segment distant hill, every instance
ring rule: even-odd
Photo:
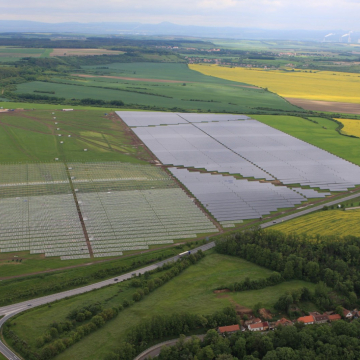
[[[284,40],[322,41],[327,34],[334,33],[334,35],[327,37],[327,41],[339,41],[340,37],[347,31],[339,30],[330,30],[326,31],[314,30],[271,30],[251,28],[223,27],[213,27],[182,25],[175,24],[168,22],[164,22],[157,24],[147,24],[127,22],[120,22],[78,23],[74,22],[60,23],[47,23],[27,21],[14,21],[0,20],[0,33],[7,33],[34,32],[45,33],[43,32],[62,33],[91,34],[114,35],[124,34],[133,35],[162,35],[185,36],[224,38],[263,40],[273,39]],[[360,37],[360,33],[353,33],[351,37],[352,42],[358,42]],[[343,37],[343,42],[347,41],[347,37]]]

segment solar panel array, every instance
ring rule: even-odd
[[[296,184],[334,191],[344,191],[360,183],[360,167],[307,143],[282,132],[255,120],[215,123],[202,123],[195,125],[210,136],[215,138],[221,143],[246,159],[250,162],[255,164],[268,173],[285,184]]]
[[[295,191],[299,193],[305,197],[309,199],[314,198],[322,198],[331,195],[331,193],[327,192],[319,192],[313,189],[291,188]]]
[[[47,256],[60,256],[62,260],[90,258],[90,256],[71,185],[73,186],[92,248],[95,257],[113,256],[122,255],[123,251],[147,249],[152,245],[170,244],[176,239],[192,238],[203,233],[217,232],[217,228],[164,170],[155,166],[129,164],[116,162],[106,163],[70,163],[67,168],[62,163],[46,164],[0,165],[0,252],[30,251],[31,254],[43,253]]]
[[[216,121],[225,121],[242,120],[249,119],[249,117],[245,115],[219,114],[209,114],[187,113],[175,113],[153,112],[144,112],[122,111],[117,111],[118,116],[129,126],[131,127],[163,125],[169,125],[184,124],[191,122]]]
[[[272,176],[229,149],[225,147],[216,140],[191,124],[183,124],[172,126],[140,127],[132,129],[135,133],[156,156],[164,164],[168,165],[203,168],[209,171],[215,171],[233,174],[241,174],[245,177],[249,177],[264,178],[269,180],[273,180]]]
[[[164,164],[169,165],[202,168],[211,171],[234,174],[240,174],[245,177],[272,179],[278,179],[285,185],[295,184],[334,191],[344,191],[360,183],[360,167],[325,151],[262,123],[239,115],[207,114],[157,113],[135,112],[130,115],[123,112],[117,114],[130,126],[141,126],[132,129],[145,144]],[[169,126],[145,126],[150,125],[168,124]],[[177,121],[177,116],[188,123]]]
[[[33,254],[38,253],[45,253],[45,256],[72,256],[89,255],[88,250],[65,168],[63,164],[19,164],[15,165],[0,165],[0,252],[29,251]]]
[[[176,239],[194,238],[198,234],[216,232],[217,230],[215,226],[180,188],[171,189],[137,190],[128,191],[94,192],[83,193],[80,189],[78,196],[79,201],[93,251],[95,256],[106,256],[110,253],[126,251],[148,249],[150,245],[171,244]]]
[[[168,168],[189,190],[216,219],[221,222],[227,221],[229,223],[242,219],[242,220],[258,218],[280,208],[290,208],[306,200],[306,198],[294,191],[284,186],[276,186],[271,183],[262,183],[255,181],[249,181],[245,179],[239,180],[231,176],[214,175],[207,173],[201,173],[184,169]]]
[[[154,166],[115,162],[95,162],[93,163],[69,163],[68,167],[72,182],[75,188],[79,188],[83,192],[94,192],[122,190],[141,190],[159,188],[172,188],[177,187],[176,183],[161,168]]]

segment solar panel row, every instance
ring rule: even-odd
[[[234,174],[240,174],[245,177],[264,178],[270,180],[275,178],[287,185],[296,184],[334,191],[344,191],[360,183],[360,167],[327,152],[255,120],[250,119],[246,116],[218,114],[190,114],[174,113],[118,112],[119,116],[130,126],[141,126],[132,129],[135,133],[164,164],[169,165],[202,168],[211,171]],[[160,124],[166,124],[170,126],[155,126]]]
[[[256,181],[238,180],[230,176],[215,175],[207,173],[191,172],[186,169],[169,168],[172,174],[178,178],[202,204],[218,221],[225,222],[226,226],[240,220],[258,218],[280,208],[290,208],[306,200],[306,198],[294,191],[284,186],[276,186],[270,183],[261,183]]]

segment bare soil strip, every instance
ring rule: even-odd
[[[127,77],[113,76],[99,76],[84,74],[72,74],[70,75],[75,76],[89,78],[106,78],[117,79],[133,81],[140,81],[153,82],[172,83],[190,83],[192,82],[186,81],[168,80],[160,79],[156,79],[136,78]]]
[[[319,101],[303,99],[295,98],[284,98],[289,102],[294,105],[298,106],[306,110],[316,111],[333,112],[337,113],[360,114],[360,104],[349,103],[339,102]]]

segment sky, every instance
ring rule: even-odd
[[[0,20],[28,20],[52,23],[63,22],[137,22],[154,24],[166,21],[181,25],[194,25],[218,27],[226,26],[271,29],[302,29],[315,30],[338,29],[360,31],[360,0],[203,0],[100,0],[0,0],[1,7]]]

